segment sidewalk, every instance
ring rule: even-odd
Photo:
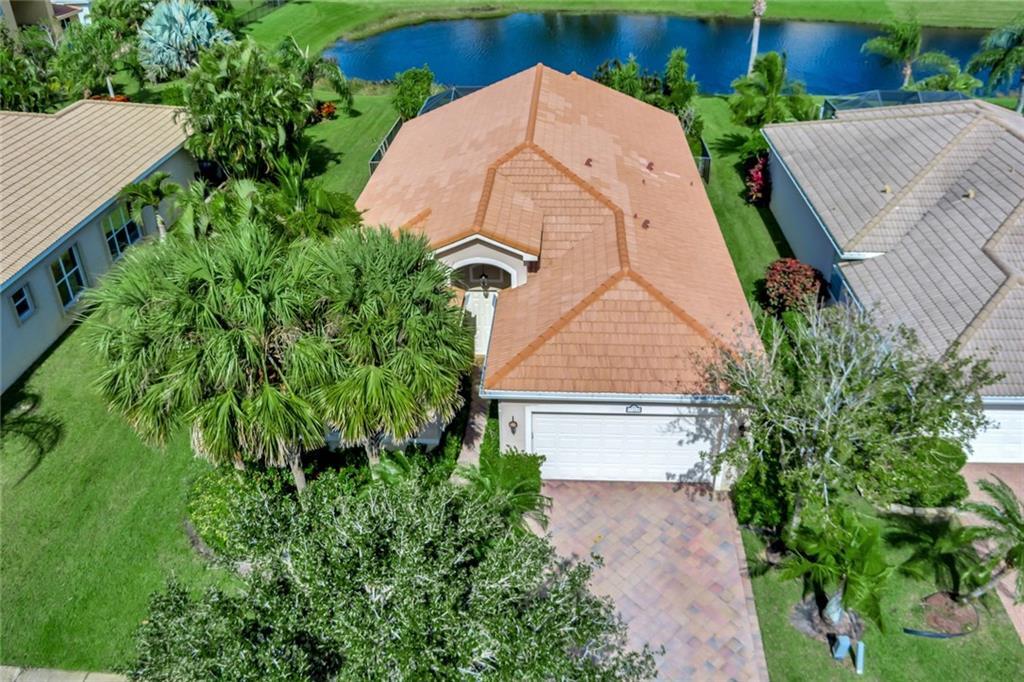
[[[36,668],[22,668],[14,666],[0,666],[0,682],[127,682],[127,677],[111,673],[86,672]]]

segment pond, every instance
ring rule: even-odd
[[[540,62],[566,72],[574,70],[589,77],[603,60],[635,54],[645,68],[660,71],[674,46],[688,49],[691,74],[696,76],[704,92],[729,92],[732,79],[746,71],[751,27],[750,21],[688,18],[658,15],[519,13],[500,18],[441,21],[396,29],[357,41],[340,41],[325,53],[337,59],[347,76],[382,81],[407,68],[429,64],[441,83],[463,85],[486,85]],[[787,53],[791,77],[804,81],[812,93],[842,94],[874,89],[897,89],[902,83],[898,66],[884,66],[880,58],[860,53],[861,44],[879,33],[879,27],[851,24],[788,21],[763,23],[759,51],[778,51]],[[943,50],[965,64],[978,47],[983,31],[952,29],[925,29],[923,33],[924,50]]]

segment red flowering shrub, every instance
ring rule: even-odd
[[[767,309],[772,313],[780,314],[799,305],[812,296],[816,300],[822,295],[824,282],[820,273],[813,267],[792,258],[782,258],[771,263],[766,271],[764,289]]]
[[[309,124],[315,124],[327,119],[334,119],[336,112],[336,105],[331,102],[322,102],[318,101],[314,110],[309,116]]]
[[[121,94],[117,94],[112,97],[107,94],[99,94],[97,95],[93,95],[88,99],[97,100],[107,101],[122,102],[128,102],[130,101],[128,96]]]
[[[748,170],[746,179],[747,195],[747,199],[749,203],[761,205],[765,203],[769,200],[770,184],[767,168],[767,156],[757,156]]]

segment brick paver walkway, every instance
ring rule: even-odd
[[[665,655],[659,659],[659,680],[736,680],[744,682],[768,679],[761,639],[739,531],[727,501],[714,501],[692,488],[656,483],[615,483],[547,481],[543,491],[553,499],[549,529],[560,554],[586,557],[592,552],[602,556],[606,564],[594,574],[594,591],[612,597],[629,626],[631,645],[665,645]]]

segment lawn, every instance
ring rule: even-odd
[[[994,594],[989,608],[979,607],[981,625],[977,631],[963,638],[948,640],[927,639],[903,634],[902,627],[923,627],[920,615],[915,609],[920,599],[936,591],[934,585],[897,575],[892,579],[883,608],[887,631],[883,634],[873,627],[865,634],[866,656],[866,671],[864,676],[855,675],[851,662],[837,663],[830,660],[827,649],[794,629],[788,621],[791,609],[801,598],[801,585],[799,580],[781,581],[774,571],[751,578],[758,616],[770,677],[774,680],[898,680],[902,682],[924,682],[962,680],[1005,680],[1020,679],[1024,668],[1024,648],[998,599]],[[762,544],[752,533],[744,531],[743,536],[747,557],[760,556]],[[896,563],[905,555],[895,550],[889,550],[889,563]]]
[[[250,26],[248,30],[255,39],[266,44],[275,44],[282,37],[291,33],[302,44],[321,50],[342,36],[359,37],[398,26],[435,19],[501,15],[516,11],[551,11],[588,12],[613,11],[676,14],[691,16],[749,18],[750,0],[488,0],[365,0],[354,2],[346,0],[295,0]],[[934,0],[772,0],[768,5],[767,19],[800,19],[876,23],[913,16],[926,25],[958,27],[991,27],[1006,23],[1021,11],[1019,0],[980,0],[970,3]]]

